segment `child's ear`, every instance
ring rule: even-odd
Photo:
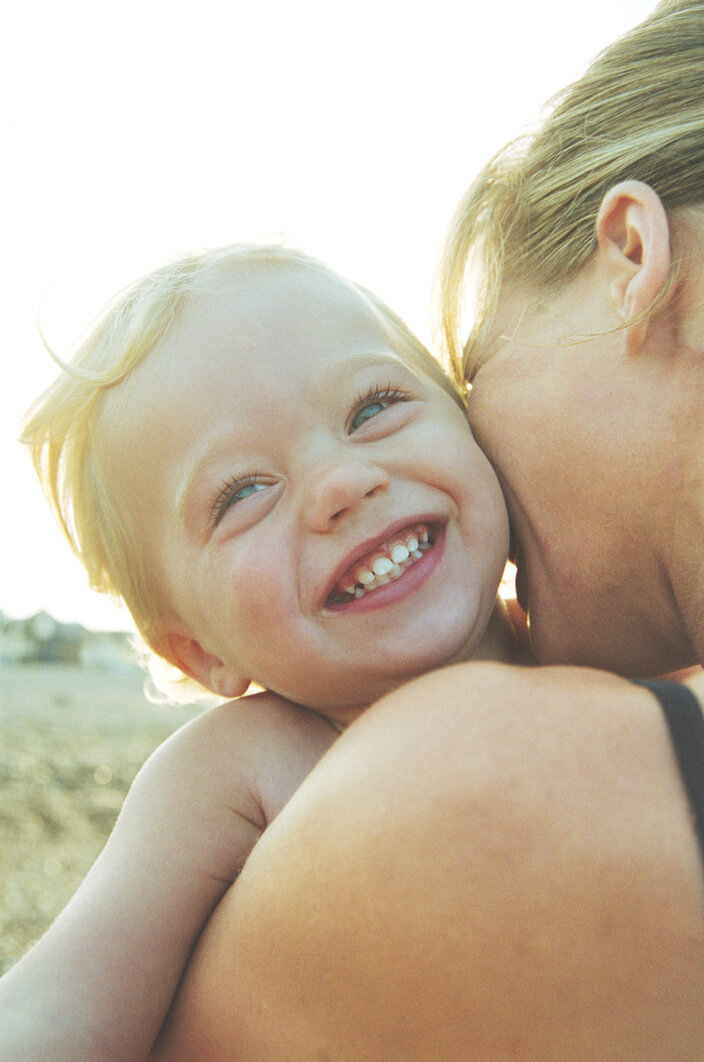
[[[163,638],[162,649],[163,653],[186,674],[198,681],[201,685],[222,697],[232,699],[242,696],[250,686],[250,680],[216,656],[206,650],[194,639],[186,635],[171,633]]]
[[[627,324],[626,333],[627,351],[634,353],[641,347],[647,333],[648,319],[636,320],[653,302],[667,281],[671,265],[670,228],[667,215],[661,199],[650,186],[640,181],[630,180],[614,185],[604,197],[597,217],[596,232],[599,251],[611,277],[610,294],[618,315]]]

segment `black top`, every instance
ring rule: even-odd
[[[691,806],[702,858],[704,862],[704,714],[695,696],[688,687],[677,682],[666,680],[635,680],[638,684],[647,688],[656,696],[664,712],[681,775]]]

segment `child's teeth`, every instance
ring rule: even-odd
[[[377,577],[386,576],[392,571],[394,565],[393,565],[392,561],[385,557],[379,557],[374,560],[372,564],[372,570]]]
[[[369,585],[375,581],[375,574],[368,569],[360,568],[355,573],[355,577],[357,582],[363,585]]]
[[[386,584],[400,577],[411,562],[421,559],[430,546],[428,530],[424,527],[420,526],[401,540],[397,539],[382,549],[376,551],[366,558],[364,562],[351,569],[344,578],[349,581],[337,585],[337,591],[355,599],[362,597],[368,592]]]

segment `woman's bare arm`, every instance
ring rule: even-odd
[[[134,782],[110,840],[76,895],[44,937],[0,982],[0,1057],[6,1062],[36,1062],[39,1058],[60,1062],[134,1062],[146,1058],[166,1014],[190,952],[207,917],[237,875],[264,828],[336,735],[326,721],[268,695],[208,711],[172,737],[151,757]]]
[[[704,1058],[704,897],[700,859],[686,801],[660,710],[648,692],[617,678],[590,671],[469,664],[418,680],[374,707],[352,726],[305,782],[257,847],[236,885],[224,898],[201,938],[154,1059],[265,1062],[273,1058],[426,1062],[565,1062],[640,1062],[647,1057],[682,1062]]]

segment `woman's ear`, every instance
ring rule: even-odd
[[[648,318],[637,320],[654,301],[663,288],[670,274],[671,262],[670,230],[667,214],[660,198],[650,186],[640,181],[630,180],[614,185],[604,197],[597,217],[596,233],[599,252],[611,277],[610,294],[618,315],[627,324],[626,335],[627,350],[633,354],[642,346],[647,332]]]
[[[165,635],[158,650],[186,674],[219,696],[229,699],[234,699],[243,695],[250,685],[250,680],[216,656],[203,648],[199,642],[189,636],[175,633]]]

